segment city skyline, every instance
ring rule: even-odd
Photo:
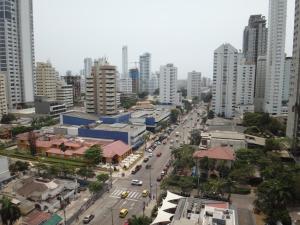
[[[158,71],[160,66],[170,62],[178,65],[178,79],[186,79],[189,71],[196,70],[202,72],[202,76],[212,77],[213,65],[212,53],[216,47],[224,43],[230,43],[242,50],[243,31],[248,22],[249,16],[253,14],[261,14],[266,17],[268,25],[268,1],[257,0],[253,1],[240,0],[220,1],[211,1],[204,4],[196,1],[191,1],[186,5],[182,0],[161,2],[155,1],[141,3],[134,0],[119,2],[115,0],[108,2],[89,0],[87,5],[87,1],[74,0],[70,9],[69,1],[65,0],[37,1],[33,0],[34,14],[35,46],[36,61],[45,61],[49,59],[62,76],[68,70],[72,70],[76,75],[83,66],[84,57],[98,58],[106,55],[110,62],[118,67],[118,72],[122,72],[122,45],[128,45],[128,56],[129,68],[134,66],[134,61],[138,61],[140,55],[148,51],[152,56],[152,71]],[[286,49],[287,56],[291,56],[294,12],[294,0],[288,0],[288,7]],[[114,10],[114,18],[108,14]],[[101,13],[92,13],[101,8]],[[234,5],[235,11],[231,13]],[[103,19],[108,19],[104,24]],[[94,32],[96,27],[98,31]],[[216,17],[221,14],[225,15]]]

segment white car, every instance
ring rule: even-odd
[[[131,183],[131,185],[142,186],[143,182],[139,180],[132,180]]]
[[[150,153],[152,153],[152,150],[150,149],[145,150],[148,151]]]
[[[149,157],[152,157],[153,155],[152,151],[150,154],[149,152]]]

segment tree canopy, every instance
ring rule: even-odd
[[[91,163],[92,165],[96,165],[100,163],[102,159],[103,154],[102,149],[100,145],[93,145],[93,146],[86,150],[85,154],[84,155],[85,159]]]
[[[14,205],[8,197],[4,196],[0,201],[1,207],[0,213],[2,221],[4,225],[11,225],[15,223],[21,216],[21,212],[18,206]]]
[[[181,112],[177,109],[172,109],[170,115],[170,119],[172,123],[176,123],[178,119],[178,117],[180,113]]]

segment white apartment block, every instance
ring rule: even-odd
[[[57,100],[58,101],[65,104],[67,109],[73,107],[73,86],[65,83],[65,82],[61,80],[57,82],[56,94],[56,98]]]
[[[5,74],[1,74],[0,72],[0,118],[3,115],[8,113],[7,99],[6,76]]]
[[[187,88],[187,98],[191,100],[195,97],[198,97],[200,101],[201,98],[201,94],[202,82],[203,81],[201,77],[201,72],[200,72],[193,71],[188,73]],[[205,80],[205,84],[206,82],[208,80]]]
[[[291,90],[290,86],[292,74],[292,57],[287,57],[285,58],[284,69],[283,85],[282,100],[283,101],[287,102],[289,100],[290,92],[294,90]]]
[[[37,62],[36,71],[36,94],[39,96],[45,96],[52,100],[56,100],[56,96],[57,78],[57,72],[50,62],[45,63],[43,62]]]
[[[237,98],[236,102],[237,106],[242,105],[253,105],[254,101],[254,95],[255,75],[255,64],[247,64],[244,58],[243,57],[238,65],[237,74],[237,92],[236,96]]]
[[[266,56],[259,56],[257,60],[256,74],[255,85],[254,103],[254,107],[256,112],[263,112],[264,106],[265,87],[266,79]]]
[[[224,116],[226,118],[230,118],[234,117],[235,113],[236,101],[236,95],[237,89],[236,91],[237,81],[237,71],[239,54],[237,50],[232,45],[228,44],[224,44],[217,48],[214,52],[213,80],[212,95],[212,109],[216,115]]]
[[[266,81],[265,90],[264,111],[275,115],[281,114],[282,102],[283,82],[284,72],[285,50],[286,27],[287,5],[287,0],[270,0],[269,3],[269,19],[268,17],[269,26],[267,54]]]
[[[93,62],[92,58],[85,58],[84,61],[84,68],[83,72],[85,77],[87,77],[91,75],[92,70]]]
[[[0,10],[4,16],[0,17],[0,45],[2,46],[0,49],[0,58],[1,56],[0,69],[1,73],[6,74],[7,79],[7,95],[8,105],[10,109],[15,108],[19,103],[34,102],[34,96],[35,73],[34,62],[34,42],[33,23],[32,0],[0,0]]]
[[[87,113],[91,113],[91,114],[95,113],[96,109],[95,108],[95,99],[94,84],[94,80],[93,76],[87,76],[86,79],[86,89],[85,104],[85,108]]]
[[[144,54],[140,56],[139,62],[140,68],[140,79],[139,86],[140,84],[139,91],[142,92],[148,92],[149,90],[149,83],[151,72],[151,54],[149,53],[144,53]]]
[[[128,76],[126,77],[122,77],[124,78],[119,79],[119,91],[122,93],[132,93],[132,79]]]
[[[173,64],[168,64],[160,67],[160,75],[159,88],[160,92],[159,93],[160,99],[160,103],[165,104],[170,104],[175,105],[177,102],[177,68],[176,66],[175,68]]]

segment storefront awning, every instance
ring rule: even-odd
[[[167,195],[165,199],[165,200],[169,202],[169,201],[176,200],[183,198],[185,198],[181,196],[170,192],[168,191],[167,190]]]
[[[163,200],[162,206],[161,206],[160,210],[165,210],[172,209],[177,207],[177,205],[169,202],[167,200]]]
[[[167,222],[171,222],[171,218],[172,218],[174,214],[168,213],[162,210],[159,210],[157,216],[154,221],[153,221],[151,225],[156,224]]]

